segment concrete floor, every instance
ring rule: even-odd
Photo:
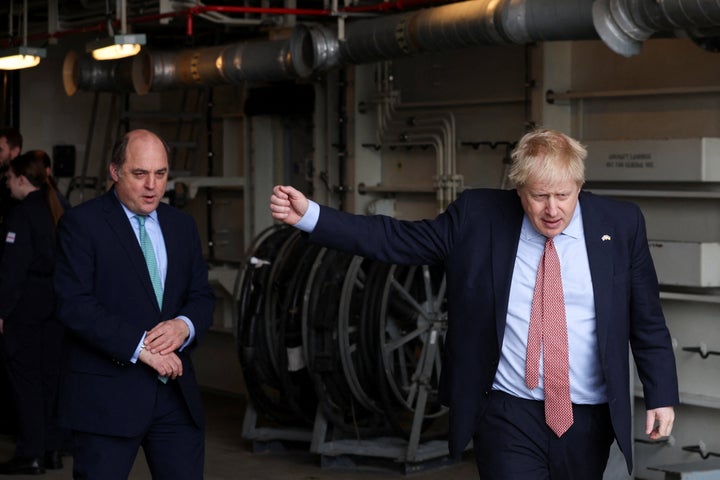
[[[231,334],[211,331],[193,357],[198,380],[204,391],[203,397],[207,420],[206,445],[205,480],[384,480],[408,478],[415,480],[478,480],[472,454],[459,463],[431,469],[405,476],[399,473],[399,468],[364,466],[353,470],[321,467],[321,456],[309,452],[309,444],[297,444],[284,450],[276,448],[256,453],[263,446],[242,438],[241,433],[245,410],[246,393],[239,363],[237,357],[235,339]],[[50,470],[43,476],[15,476],[6,478],[27,479],[72,480],[72,457],[64,457],[65,467],[58,471]],[[142,452],[140,452],[129,480],[151,480]],[[12,438],[0,435],[0,462],[10,458],[15,450]],[[335,465],[346,465],[342,457],[326,457]]]
[[[383,467],[365,467],[352,470],[335,468],[331,469],[319,467],[321,458],[298,445],[283,452],[273,451],[253,454],[253,443],[242,438],[241,433],[245,404],[242,396],[205,392],[204,399],[208,424],[207,433],[205,480],[384,480],[406,478],[421,480],[478,480],[473,460],[470,456],[459,463],[408,475]],[[49,471],[43,476],[16,476],[7,478],[26,479],[43,478],[49,480],[68,480],[72,478],[72,457],[64,457],[65,467],[61,470]],[[151,479],[141,452],[131,473],[130,480],[147,480]],[[13,440],[7,437],[0,437],[0,461],[11,457],[14,449]]]

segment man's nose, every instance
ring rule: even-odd
[[[556,199],[552,197],[549,197],[546,204],[546,209],[547,213],[551,216],[553,216],[557,213],[558,203]]]

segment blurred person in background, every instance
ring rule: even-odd
[[[17,129],[10,127],[0,128],[0,236],[4,238],[3,222],[13,202],[7,183],[6,173],[11,160],[19,155],[22,148],[23,140],[22,136]],[[0,355],[0,433],[14,435],[17,430],[14,402],[10,393],[9,380],[7,376],[6,369],[3,364],[2,355]],[[1,255],[4,242],[0,242],[0,255]],[[0,351],[3,345],[0,341]]]
[[[59,459],[60,438],[56,423],[56,411],[60,358],[63,334],[61,326],[55,318],[55,294],[53,286],[53,275],[56,249],[55,230],[58,220],[64,211],[56,192],[46,173],[45,162],[50,159],[44,151],[36,150],[18,156],[10,161],[7,173],[7,184],[12,196],[18,203],[9,210],[5,223],[5,239],[0,265],[0,332],[2,336],[3,354],[16,407],[18,427],[15,456],[0,465],[0,474],[43,474],[46,468],[61,468],[63,463]]]
[[[8,170],[11,160],[17,157],[22,150],[23,142],[23,138],[19,131],[12,127],[0,128],[0,224],[2,224],[13,202],[7,183],[5,174]]]

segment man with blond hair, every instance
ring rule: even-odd
[[[670,434],[674,419],[674,405],[679,402],[677,376],[671,341],[660,304],[658,281],[649,251],[643,216],[635,204],[603,198],[582,190],[586,150],[580,143],[559,131],[540,129],[525,134],[513,151],[509,176],[515,190],[467,189],[436,219],[411,222],[380,216],[353,215],[315,204],[291,186],[275,186],[270,205],[273,218],[306,231],[311,242],[390,263],[444,265],[447,279],[448,323],[440,385],[441,397],[449,407],[449,448],[452,456],[459,456],[472,438],[480,479],[506,480],[601,480],[615,439],[632,471],[631,404],[629,346],[642,383],[647,412],[645,433],[653,440]]]

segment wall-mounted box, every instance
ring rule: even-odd
[[[657,241],[649,240],[650,250],[655,266],[660,284],[665,285],[674,285],[692,287],[720,287],[720,243],[702,243]]]
[[[720,138],[685,138],[681,139],[585,141],[588,151],[588,157],[586,163],[586,177],[588,182],[612,182],[616,181],[651,182],[720,182]]]

